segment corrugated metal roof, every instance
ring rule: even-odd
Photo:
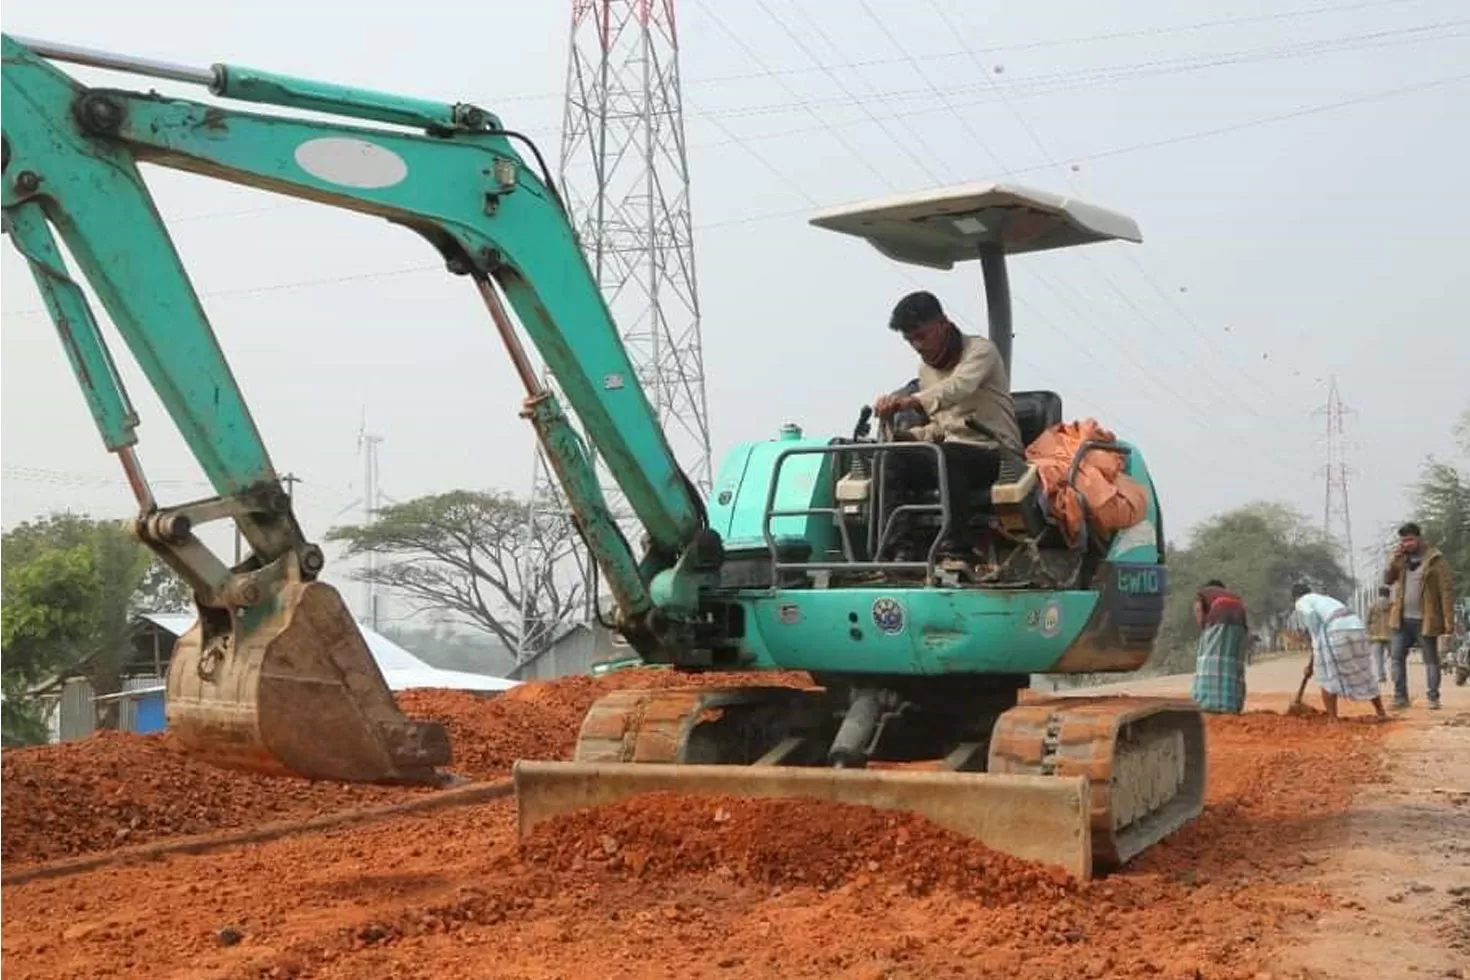
[[[518,681],[493,676],[435,668],[384,636],[358,623],[360,631],[391,690],[434,687],[470,691],[502,691],[518,685]],[[177,637],[195,625],[196,617],[184,614],[143,613],[138,616]]]

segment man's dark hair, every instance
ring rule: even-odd
[[[944,313],[938,298],[928,291],[917,291],[904,296],[896,305],[891,315],[889,325],[890,329],[903,334],[907,334],[936,319],[942,318]]]
[[[1210,579],[1204,583],[1203,587],[1209,588],[1210,587],[1225,589],[1226,588],[1225,584],[1220,579]]]
[[[1386,586],[1381,586],[1378,591],[1378,595],[1381,597],[1387,597],[1391,596],[1391,589]]]
[[[1293,600],[1298,599],[1303,596],[1313,592],[1312,586],[1304,582],[1299,582],[1292,587],[1291,593]]]
[[[1399,527],[1397,533],[1400,537],[1409,536],[1422,536],[1422,532],[1419,525],[1414,522],[1408,522]]]

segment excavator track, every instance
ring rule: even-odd
[[[987,772],[1057,776],[1081,775],[1089,780],[1094,864],[1116,868],[1179,829],[1202,812],[1206,769],[1203,719],[1195,705],[1156,699],[1124,697],[1083,698],[1030,702],[1004,712],[992,731]]]
[[[821,690],[773,686],[729,688],[702,687],[622,690],[611,693],[597,700],[584,718],[573,760],[588,763],[745,764],[756,764],[789,738],[801,738],[793,730],[820,724]]]
[[[985,769],[986,774],[1085,778],[1092,865],[1115,869],[1185,825],[1202,811],[1205,780],[1204,724],[1195,705],[1157,699],[1122,697],[1078,697],[1029,702],[1003,712],[992,729]],[[615,691],[596,702],[584,720],[574,760],[579,763],[610,764],[633,763],[751,765],[819,765],[831,732],[821,730],[821,691],[776,687],[680,688]],[[818,750],[802,757],[799,744]]]

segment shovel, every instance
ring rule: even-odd
[[[1297,691],[1287,710],[1288,716],[1307,716],[1313,711],[1304,704],[1304,692],[1311,675],[1304,674]]]

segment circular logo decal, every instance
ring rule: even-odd
[[[409,175],[408,164],[392,150],[367,141],[353,138],[324,137],[308,140],[298,145],[294,153],[295,162],[307,173],[323,181],[349,187],[368,189],[380,189],[397,185]]]
[[[1050,637],[1055,636],[1060,631],[1061,619],[1061,608],[1059,603],[1054,601],[1048,603],[1043,612],[1041,630],[1043,636]]]
[[[888,635],[899,635],[905,630],[905,614],[902,606],[896,599],[884,597],[874,600],[871,612],[873,621],[877,629],[882,633]]]

